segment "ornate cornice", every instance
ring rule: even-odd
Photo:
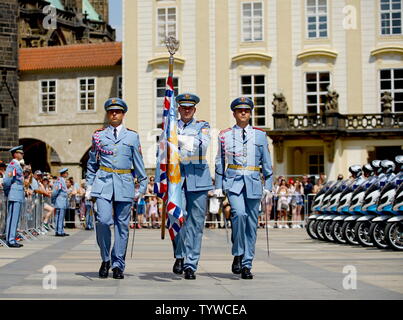
[[[376,56],[387,53],[399,54],[403,54],[403,46],[393,45],[384,45],[386,46],[379,47],[371,51],[371,56]]]
[[[152,66],[160,64],[168,64],[169,60],[169,55],[162,55],[148,60],[148,64]],[[174,62],[181,65],[185,64],[185,59],[177,56],[174,57]]]
[[[259,52],[245,52],[236,55],[232,57],[231,61],[234,62],[240,62],[246,60],[257,60],[265,62],[269,62],[272,60],[272,56],[269,55],[265,53]]]
[[[338,53],[334,51],[329,49],[319,48],[310,48],[312,49],[307,49],[299,53],[297,56],[298,59],[302,59],[319,56],[320,57],[324,57],[334,59],[337,57]]]

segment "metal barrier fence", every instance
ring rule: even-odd
[[[271,194],[271,200],[262,199],[260,209],[258,225],[263,227],[267,224],[269,227],[292,228],[306,227],[307,219],[312,212],[311,209],[312,201],[316,194],[299,195],[300,199],[298,201],[298,195],[292,194],[283,195],[281,194]],[[205,227],[212,228],[224,228],[225,221],[223,213],[223,198],[220,198],[219,212],[215,214],[209,213],[209,204],[207,207]],[[136,223],[140,223],[142,227],[152,228],[154,223],[158,228],[160,225],[160,220],[158,217],[154,222],[152,219],[147,210],[142,214],[137,216]],[[287,204],[284,217],[284,211],[280,213],[279,206],[279,197],[285,197],[285,201]],[[228,219],[227,226],[230,226],[230,219]],[[300,210],[300,214],[297,214],[296,210]],[[129,223],[134,223],[133,219]]]
[[[311,213],[311,205],[315,194],[299,195],[300,199],[293,194],[284,195],[282,194],[273,194],[268,198],[262,199],[261,204],[258,225],[261,227],[268,225],[269,228],[274,227],[282,228],[297,227],[305,227],[308,218]],[[44,200],[42,196],[36,194],[26,198],[21,210],[19,225],[17,230],[19,235],[26,240],[36,239],[37,235],[44,234],[48,231],[43,227],[42,218],[44,210]],[[209,205],[207,207],[205,227],[225,228],[225,221],[223,211],[223,200],[221,197],[219,212],[216,214],[209,213]],[[6,199],[2,190],[0,190],[0,245],[6,246],[5,235],[7,210],[6,207]],[[130,223],[139,223],[144,227],[160,227],[160,214],[153,222],[150,215],[146,212],[142,215],[136,215],[136,222],[131,219]],[[49,226],[52,226],[54,216],[53,213],[49,219]],[[76,221],[70,221],[66,218],[65,223],[77,223]],[[286,203],[283,209],[280,208],[282,202]],[[227,227],[230,227],[230,218],[227,222]],[[296,210],[300,210],[300,214],[296,214]],[[82,225],[81,220],[78,223]]]
[[[6,246],[4,239],[5,239],[6,219],[6,199],[4,194],[2,190],[0,190],[0,245]]]
[[[25,240],[30,241],[38,238],[36,237],[47,232],[47,230],[43,228],[42,219],[44,208],[44,203],[42,195],[35,194],[31,196],[26,197],[21,209],[18,226],[17,227],[17,234]],[[0,244],[7,247],[6,240],[6,230],[7,208],[7,203],[6,198],[3,191],[0,189]],[[53,220],[53,217],[49,218]]]

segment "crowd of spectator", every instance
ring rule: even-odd
[[[23,164],[22,163],[24,180],[24,193],[28,203],[33,203],[36,195],[41,195],[43,202],[42,225],[45,230],[49,231],[54,228],[52,222],[54,217],[55,211],[52,198],[52,193],[54,184],[58,177],[46,172],[41,172],[39,169],[33,172],[31,166]],[[88,217],[93,215],[91,211],[92,207],[90,201],[86,200],[85,197],[86,187],[85,180],[82,180],[80,185],[74,181],[74,177],[70,177],[66,180],[66,184],[68,191],[68,207],[65,219],[66,227],[73,228],[81,226],[89,230],[93,230],[93,224]],[[2,189],[2,183],[6,168],[6,165],[2,162],[0,162],[0,192]]]
[[[273,228],[303,228],[302,222],[305,217],[306,207],[310,207],[313,197],[323,186],[326,182],[326,177],[322,172],[317,179],[313,176],[304,175],[300,177],[292,177],[278,176],[275,180],[272,193],[262,198],[260,207],[259,226],[264,227],[266,221],[274,221]],[[71,177],[65,180],[68,190],[68,209],[66,213],[66,227],[72,228],[81,226],[91,231],[94,227],[93,220],[93,203],[85,197],[86,191],[85,179],[78,183]],[[48,230],[52,227],[51,222],[55,211],[51,199],[53,184],[58,178],[45,172],[43,173],[39,170],[32,172],[30,165],[24,165],[24,183],[26,198],[32,197],[35,193],[42,195],[44,204],[43,209],[43,227]],[[150,176],[145,197],[136,198],[133,207],[133,214],[131,228],[160,228],[163,206],[163,202],[154,192],[154,177]],[[212,189],[208,194],[208,203],[206,215],[206,228],[225,228],[225,223],[230,226],[230,206],[226,197],[218,197]],[[4,163],[0,162],[0,191],[2,187],[2,180],[6,167]],[[339,175],[337,179],[343,179],[343,175]],[[137,190],[140,186],[135,183]]]

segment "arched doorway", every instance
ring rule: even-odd
[[[82,179],[85,179],[85,177],[87,169],[87,164],[89,157],[89,152],[91,148],[89,148],[84,154],[80,160],[80,165],[82,169]]]
[[[19,143],[24,146],[24,159],[25,163],[31,165],[33,172],[37,170],[41,170],[43,172],[51,172],[52,166],[60,165],[60,159],[57,153],[51,146],[40,140],[28,138],[19,139]]]

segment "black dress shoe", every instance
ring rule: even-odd
[[[65,233],[63,233],[62,236],[69,236],[69,234]]]
[[[185,258],[179,258],[181,259],[176,259],[173,267],[173,272],[176,274],[181,274],[183,273],[184,259]]]
[[[184,271],[185,275],[185,279],[189,280],[193,280],[196,279],[196,276],[194,271],[190,268],[186,268]]]
[[[106,278],[108,277],[108,273],[110,268],[110,261],[106,261],[108,262],[102,262],[101,266],[99,270],[99,277],[102,278]]]
[[[121,271],[118,267],[114,267],[116,268],[112,269],[113,273],[113,278],[116,279],[124,279],[124,275],[122,269]]]
[[[10,244],[12,243],[7,243],[7,246],[11,248],[18,248],[23,247],[23,245],[18,243],[14,243]]]
[[[55,233],[55,236],[58,237],[63,237],[63,234]]]
[[[253,279],[253,277],[252,273],[251,273],[249,268],[244,267],[243,269],[242,267],[242,276],[241,274],[242,279]]]
[[[243,256],[242,255],[240,256],[234,256],[234,259],[232,265],[232,272],[235,274],[241,274],[242,268],[241,264]]]

